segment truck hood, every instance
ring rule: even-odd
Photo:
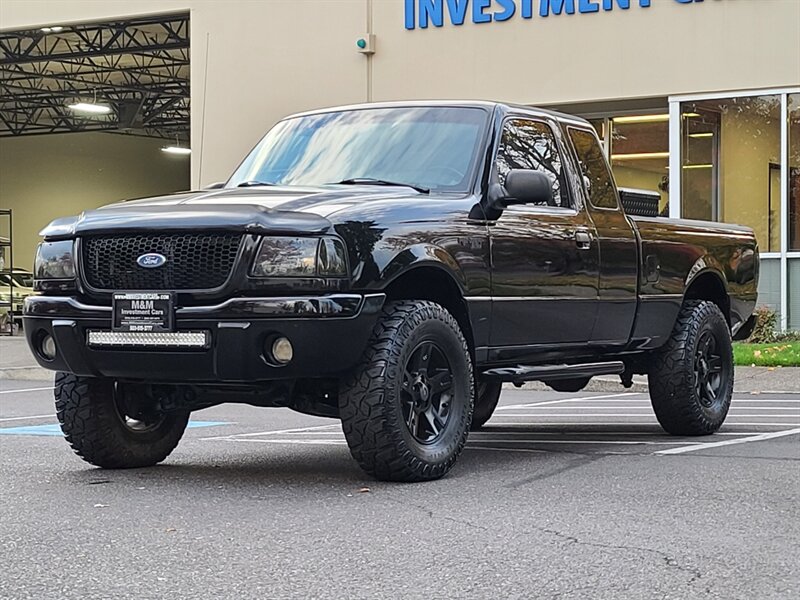
[[[39,233],[48,240],[66,239],[83,234],[98,234],[128,231],[202,229],[220,231],[239,231],[256,234],[295,233],[321,234],[331,229],[332,223],[327,217],[336,212],[364,203],[421,197],[427,200],[429,196],[402,187],[355,186],[335,186],[321,187],[259,187],[187,192],[158,197],[126,201],[84,212],[77,216],[57,219]]]

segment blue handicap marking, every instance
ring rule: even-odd
[[[0,428],[0,435],[18,435],[41,436],[62,436],[63,434],[58,424],[45,424],[47,425],[24,426]],[[207,421],[197,421],[191,420],[188,424],[188,428],[198,428],[222,426],[231,424],[227,422]]]

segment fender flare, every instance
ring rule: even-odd
[[[448,276],[458,287],[463,297],[466,289],[466,278],[459,264],[451,254],[441,247],[431,244],[417,244],[407,247],[394,255],[383,267],[380,272],[379,283],[380,288],[384,289],[404,275],[419,268],[432,267],[440,270]]]

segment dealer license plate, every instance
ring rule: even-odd
[[[112,307],[113,319],[112,330],[120,332],[174,332],[174,301],[173,294],[166,292],[116,292],[113,294]]]

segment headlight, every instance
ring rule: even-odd
[[[75,270],[73,254],[73,241],[46,242],[40,243],[37,249],[34,266],[34,277],[39,280],[48,279],[75,279]]]
[[[256,277],[343,277],[347,275],[347,269],[345,251],[342,242],[335,238],[264,237],[261,242],[258,253],[252,267],[251,274]]]

